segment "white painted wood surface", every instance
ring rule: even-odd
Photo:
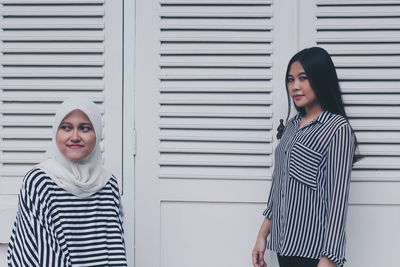
[[[242,132],[235,132],[232,128],[244,114],[249,117],[244,127],[256,127],[263,121],[267,126],[269,121],[262,116],[257,120],[250,117],[262,114],[262,108],[247,112],[243,106],[230,110],[229,105],[242,104],[271,104],[271,125],[275,130],[277,121],[285,115],[284,73],[289,57],[301,48],[318,44],[332,53],[341,81],[347,111],[361,143],[360,150],[366,157],[355,166],[351,186],[348,222],[347,267],[396,266],[395,256],[398,249],[398,228],[400,224],[399,151],[398,133],[400,126],[398,105],[399,83],[399,66],[395,56],[399,54],[398,26],[391,17],[400,6],[400,2],[358,1],[274,1],[272,10],[246,13],[253,18],[262,14],[274,17],[271,21],[258,24],[244,19],[239,22],[234,20],[246,9],[235,10],[235,6],[227,6],[241,1],[219,1],[212,11],[207,11],[209,2],[166,1],[159,4],[137,0],[138,21],[137,50],[139,55],[135,66],[143,66],[137,71],[136,99],[138,142],[136,185],[136,246],[136,266],[182,267],[187,266],[251,266],[251,252],[270,184],[269,178],[251,170],[256,164],[250,157],[234,158],[240,153],[260,155],[273,152],[275,131],[263,138],[256,135],[243,136]],[[259,29],[263,27],[274,29],[259,41],[272,41],[263,48],[273,54],[270,59],[262,55],[263,49],[255,43],[248,51],[243,43],[225,48],[233,57],[220,58],[219,44],[256,38],[257,32],[245,32],[252,26]],[[242,94],[245,87],[241,81],[252,77],[272,79],[271,85],[264,87],[271,92],[269,97],[251,98],[251,94]],[[211,96],[206,94],[217,87],[212,83],[223,77],[237,77],[238,81],[230,83]],[[258,68],[264,61],[273,67],[269,70],[252,72],[251,68],[241,70],[244,66]],[[249,145],[234,143],[224,146],[218,142],[232,142],[238,140],[260,142]],[[239,166],[234,172],[220,164],[246,166],[246,176]],[[273,267],[277,267],[274,254],[269,252],[266,256]],[[239,59],[233,56],[249,52],[261,55],[259,57],[244,55]],[[262,92],[263,85],[253,86],[253,92]],[[199,85],[207,76],[210,80],[207,87]],[[264,4],[269,1],[252,1],[248,4]],[[197,120],[197,115],[206,113],[208,117]],[[272,147],[261,143],[272,139]],[[273,166],[272,157],[263,164]],[[221,103],[228,104],[228,108],[218,109]],[[223,16],[217,24],[215,20],[216,14]],[[229,26],[239,31],[225,32]],[[230,91],[237,91],[232,97],[226,97]],[[159,94],[147,88],[159,88]],[[215,131],[215,125],[227,130]],[[159,20],[149,15],[160,14]],[[213,119],[217,113],[223,118]],[[231,124],[224,124],[229,117]],[[147,114],[144,119],[139,114]],[[214,154],[223,151],[221,155]]]
[[[5,244],[0,244],[0,267],[7,267],[6,259],[7,245]]]
[[[270,1],[218,1],[199,6],[190,1],[162,1],[161,6],[154,1],[137,1],[136,67],[135,99],[135,124],[137,135],[135,190],[136,203],[135,231],[136,241],[135,266],[241,266],[251,266],[250,253],[261,221],[271,175],[272,155],[278,121],[286,117],[286,95],[284,87],[284,71],[290,56],[296,51],[295,36],[292,31],[296,16],[281,16],[271,19],[269,14],[288,14],[287,2],[280,2],[270,6]],[[153,14],[161,14],[160,20]]]
[[[399,132],[400,126],[398,105],[399,87],[399,68],[398,61],[400,36],[392,17],[399,13],[400,1],[354,0],[305,1],[227,0],[200,1],[178,0],[126,0],[124,13],[130,26],[125,25],[125,62],[124,137],[129,148],[124,148],[124,208],[127,212],[126,229],[130,266],[143,267],[229,266],[234,267],[251,266],[251,250],[257,233],[270,184],[268,170],[273,164],[272,152],[276,144],[275,131],[278,121],[286,115],[286,96],[284,92],[284,73],[288,59],[300,48],[318,43],[334,55],[352,124],[361,143],[360,150],[368,156],[358,163],[352,177],[348,223],[347,267],[397,266],[400,214]],[[22,44],[1,46],[3,52],[23,52],[27,50],[63,52],[84,51],[102,51],[104,46],[92,43],[85,45],[64,45],[26,47]],[[103,59],[95,57],[85,60],[95,77],[103,74],[96,66],[103,64]],[[6,59],[12,64],[35,62],[35,56],[19,57],[15,56]],[[245,2],[249,5],[263,5],[274,2],[270,10],[236,8]],[[45,146],[41,141],[34,145],[21,141],[14,147],[34,150]],[[81,60],[75,57],[59,57],[56,64],[79,64]],[[3,38],[25,40],[30,37],[41,41],[47,35],[19,36],[10,34]],[[32,81],[31,88],[53,89],[56,85],[50,82],[38,85]],[[93,34],[69,36],[94,41],[101,37]],[[277,267],[275,255],[268,251],[266,257],[271,267]],[[100,9],[73,11],[80,13],[102,14]],[[4,72],[16,78],[27,73],[22,68],[20,72]],[[0,267],[5,257],[5,246],[0,246]],[[22,107],[34,112],[31,105],[15,105],[14,113]],[[121,132],[114,129],[109,132],[116,141]],[[25,96],[25,100],[46,97],[46,93],[35,96]],[[39,130],[32,135],[38,137],[49,132]],[[88,91],[97,89],[83,82],[82,85]],[[244,46],[243,42],[252,38],[258,41]],[[222,78],[229,78],[217,87],[215,81]],[[99,21],[88,26],[96,28],[103,26]],[[1,231],[2,239],[8,239],[9,232]],[[55,39],[67,38],[49,31]],[[6,182],[15,186],[20,182],[13,179]],[[363,19],[356,16],[373,16],[374,20]],[[250,86],[247,81],[252,79],[261,79]],[[9,9],[6,14],[18,14],[17,10]],[[53,70],[47,70],[50,75],[62,75]],[[16,95],[10,94],[3,99],[11,99]],[[42,75],[41,71],[34,71],[32,75]],[[256,130],[269,132],[261,136]],[[209,3],[218,4],[210,10]],[[5,133],[23,138],[21,134]],[[379,31],[367,31],[374,28],[384,29]],[[136,152],[135,163],[130,157]],[[221,43],[231,43],[222,49]],[[80,74],[72,71],[63,75]],[[27,25],[22,20],[17,26]],[[120,83],[114,80],[108,86]],[[266,31],[265,35],[259,36],[260,31]],[[262,162],[267,168],[259,168]],[[209,82],[198,83],[206,78]],[[242,165],[238,169],[231,165]]]
[[[39,1],[0,1],[2,15],[0,37],[1,42],[0,57],[3,63],[0,67],[0,193],[0,242],[8,242],[10,229],[15,217],[19,188],[25,172],[44,158],[46,150],[51,140],[51,125],[53,116],[59,103],[74,94],[89,97],[101,107],[105,124],[102,145],[105,164],[118,178],[122,186],[122,67],[122,28],[122,0],[110,1]]]

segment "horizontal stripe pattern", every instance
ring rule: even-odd
[[[312,122],[299,129],[301,117],[300,113],[289,121],[281,140],[276,149],[275,156],[275,166],[270,194],[264,215],[272,220],[272,224],[268,248],[284,256],[297,256],[318,259],[325,255],[339,266],[345,262],[345,224],[348,205],[348,196],[353,159],[355,148],[355,138],[353,130],[346,119],[339,115],[324,111]]]
[[[9,266],[33,266],[37,267],[50,266],[127,266],[125,252],[118,186],[116,178],[112,177],[102,190],[88,197],[83,198],[72,195],[55,184],[41,169],[36,168],[28,172],[24,179],[19,196],[19,208],[9,244],[7,259]]]

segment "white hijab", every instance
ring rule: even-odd
[[[102,159],[101,150],[99,145],[102,135],[102,124],[101,113],[98,107],[88,99],[80,97],[75,97],[67,100],[62,103],[55,116],[53,125],[52,142],[47,154],[47,159],[36,166],[43,169],[50,178],[60,187],[76,196],[82,197],[86,197],[91,195],[102,189],[111,177],[111,173],[104,168]],[[64,156],[59,150],[56,141],[56,135],[60,124],[65,117],[72,111],[78,109],[86,114],[93,125],[96,136],[96,143],[92,152],[85,158],[78,161],[72,161]]]

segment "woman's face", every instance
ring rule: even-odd
[[[287,79],[287,87],[290,94],[296,106],[300,108],[305,108],[306,111],[315,107],[320,107],[320,104],[316,95],[300,62],[295,60],[290,67]]]
[[[56,141],[59,151],[67,158],[73,161],[78,161],[83,159],[89,155],[95,147],[96,143],[96,135],[93,126],[91,122],[85,113],[77,109],[72,111],[63,119],[58,128],[56,135]]]

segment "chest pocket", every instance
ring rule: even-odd
[[[315,151],[300,143],[296,143],[291,151],[291,155],[289,169],[289,176],[294,179],[295,179],[311,188],[312,190],[316,190],[317,186],[317,181],[316,179],[318,171],[319,164],[323,156],[319,153]]]

